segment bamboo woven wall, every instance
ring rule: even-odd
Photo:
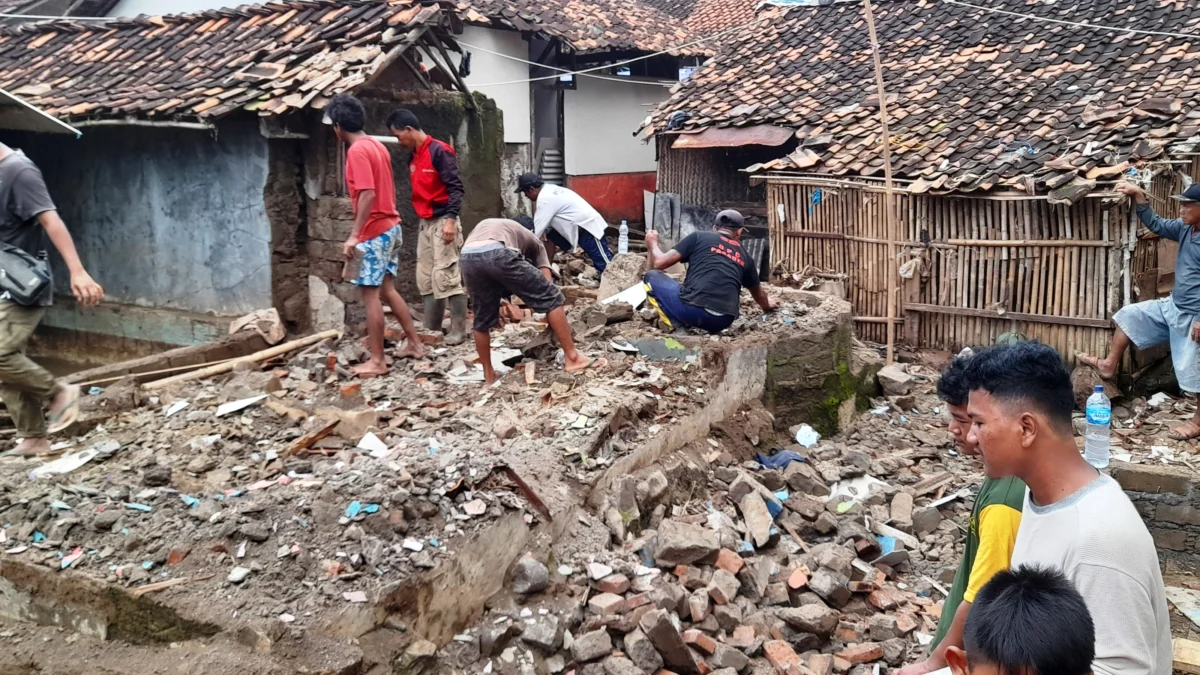
[[[897,196],[900,221],[898,248],[900,263],[918,255],[925,259],[918,277],[900,284],[897,313],[903,323],[896,335],[920,347],[955,351],[965,346],[993,343],[1002,333],[1014,331],[1050,344],[1070,358],[1075,351],[1104,352],[1111,336],[1110,317],[1126,300],[1126,247],[1133,243],[1128,208],[1091,197],[1074,206],[1052,206],[1043,199],[904,195]],[[887,289],[887,249],[882,186],[801,178],[770,178],[767,185],[774,262],[790,272],[806,269],[847,276],[847,294],[854,310],[859,337],[879,343],[886,339]],[[820,189],[819,204],[812,196]]]

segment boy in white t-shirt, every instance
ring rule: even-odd
[[[1070,378],[1059,354],[1052,348],[1034,341],[988,348],[973,356],[966,373],[971,392],[967,411],[973,423],[967,441],[978,443],[988,477],[1017,476],[1028,486],[1011,565],[1039,565],[1061,570],[1082,595],[1094,620],[1096,643],[1094,669],[1100,675],[1170,675],[1172,668],[1171,632],[1163,582],[1154,542],[1132,503],[1114,480],[1098,472],[1083,459],[1075,442],[1071,418],[1075,400]]]

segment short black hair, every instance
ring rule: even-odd
[[[392,112],[387,119],[388,128],[400,130],[409,127],[418,130],[422,130],[421,124],[417,116],[411,111],[407,109],[397,109]]]
[[[969,664],[988,663],[1005,675],[1086,675],[1091,672],[1095,646],[1093,620],[1081,595],[1060,571],[1047,567],[1021,566],[1015,569],[999,572],[979,590],[968,614],[964,632],[964,646]]]
[[[943,371],[938,380],[937,387],[937,395],[943,401],[953,406],[963,406],[967,404],[970,390],[966,376],[967,366],[971,357],[960,355],[953,359],[947,368]]]
[[[1071,415],[1075,405],[1073,389],[1069,374],[1061,357],[1055,349],[1036,340],[1006,345],[994,345],[976,353],[970,359],[966,369],[966,380],[971,391],[983,390],[999,400],[1022,400],[1028,402],[1045,415],[1061,433],[1072,433]]]
[[[535,228],[535,224],[532,218],[526,215],[519,215],[512,219],[519,223],[526,229],[532,232]]]
[[[361,132],[365,125],[366,112],[364,106],[356,97],[346,94],[339,94],[330,101],[326,109],[326,114],[332,123],[343,131],[352,133]]]

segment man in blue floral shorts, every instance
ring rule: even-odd
[[[1133,199],[1139,220],[1151,231],[1163,238],[1179,243],[1173,292],[1169,297],[1137,303],[1123,308],[1114,315],[1113,320],[1117,325],[1109,354],[1105,359],[1084,355],[1079,356],[1081,362],[1094,368],[1103,379],[1110,379],[1116,375],[1122,356],[1131,343],[1142,349],[1169,342],[1176,377],[1181,390],[1194,394],[1200,392],[1200,184],[1191,185],[1183,194],[1174,197],[1182,206],[1180,219],[1164,219],[1153,211],[1143,190],[1131,184],[1121,183],[1115,189]],[[1169,437],[1175,440],[1188,440],[1200,437],[1200,406],[1192,418],[1169,433]]]
[[[343,254],[348,260],[358,260],[358,275],[351,281],[359,286],[367,315],[367,333],[370,356],[368,361],[353,368],[353,372],[363,378],[387,374],[388,368],[384,353],[385,318],[382,303],[386,301],[403,328],[408,344],[397,356],[419,358],[424,356],[424,350],[407,305],[394,286],[393,280],[398,271],[398,260],[402,234],[396,203],[390,153],[380,142],[364,133],[365,110],[361,102],[352,96],[339,95],[330,102],[326,115],[340,141],[349,145],[346,158],[346,181],[355,217],[352,232],[343,245]]]

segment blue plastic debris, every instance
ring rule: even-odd
[[[362,504],[358,501],[352,501],[346,509],[345,514],[347,518],[353,518],[360,514],[362,510]]]
[[[761,452],[757,452],[755,456],[756,460],[764,467],[770,469],[782,470],[788,466],[793,461],[805,462],[807,460],[803,456],[792,450],[775,449],[774,453],[769,456],[765,455]]]
[[[881,548],[881,556],[891,553],[896,550],[896,541],[895,537],[889,536],[877,536],[876,538]]]
[[[120,533],[124,536],[128,536],[130,532],[128,528],[121,528]]]
[[[363,507],[362,511],[368,514],[373,514],[378,512],[380,508],[379,504],[369,504]]]
[[[642,564],[647,567],[654,567],[655,563],[654,558],[649,546],[645,546],[637,551]]]
[[[137,503],[126,502],[124,504],[125,508],[131,510],[135,510],[143,512],[152,512],[152,507],[148,505]]]
[[[51,508],[57,510],[71,510],[71,506],[60,500],[53,500],[50,505]]]
[[[782,513],[783,509],[782,505],[778,502],[774,500],[765,500],[769,513],[773,519],[777,518]]]
[[[89,387],[88,394],[91,395],[99,395],[103,390],[102,388],[95,386]]]
[[[142,564],[142,568],[145,570],[149,570],[153,568],[154,566],[154,562],[152,561],[144,561]]]
[[[778,500],[782,502],[787,500],[791,496],[787,490],[781,490],[774,493],[774,495]]]
[[[196,508],[200,505],[200,500],[194,497],[185,494],[181,494],[180,497],[183,502],[190,508]]]
[[[46,535],[39,531],[34,531],[33,536],[33,542],[38,543],[42,542],[46,540]]]
[[[753,544],[745,540],[738,540],[735,545],[735,552],[740,556],[754,555],[755,551]]]
[[[436,548],[440,547],[440,543],[439,539],[435,537],[431,537],[429,540],[430,545]]]

